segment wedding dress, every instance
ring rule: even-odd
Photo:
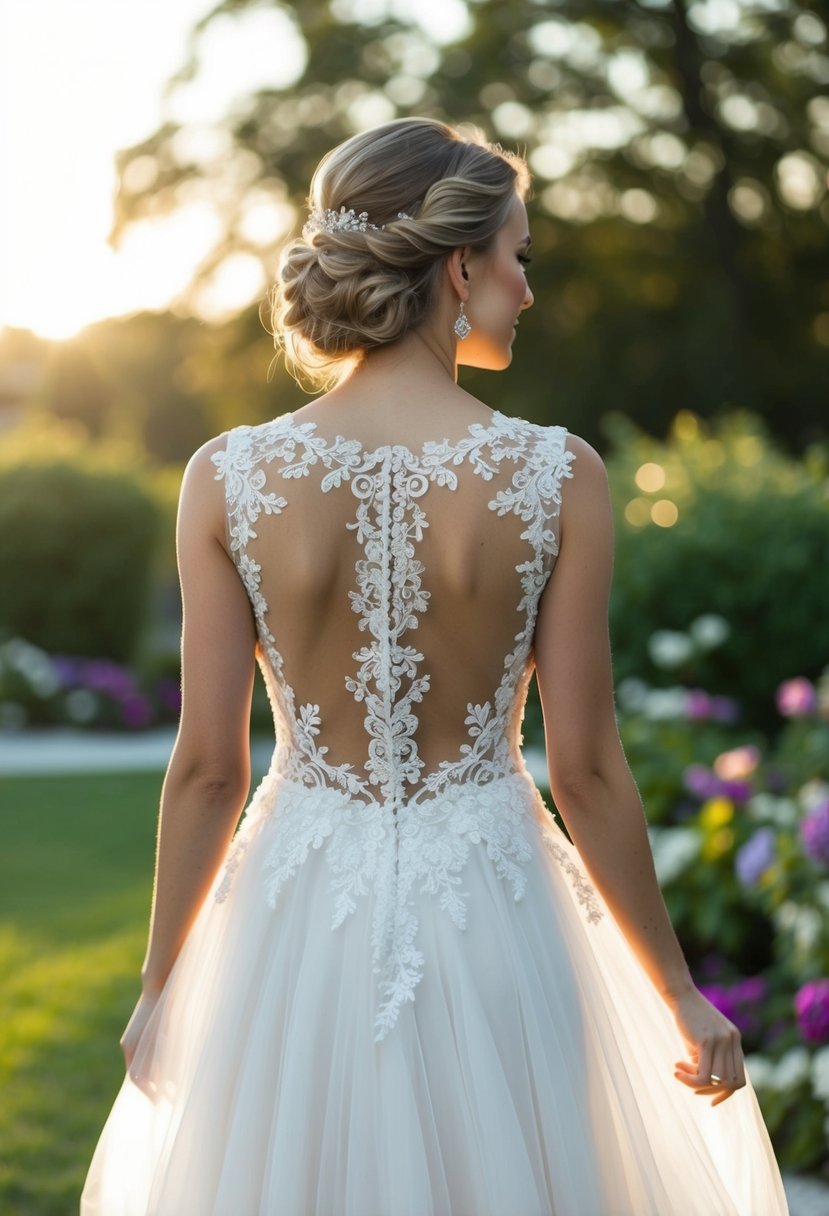
[[[673,1064],[687,1053],[675,1025],[585,872],[582,861],[544,804],[522,760],[520,732],[539,601],[555,565],[562,488],[579,471],[562,426],[544,427],[497,413],[451,440],[377,446],[336,435],[288,415],[263,425],[235,427],[212,459],[226,492],[228,543],[253,608],[259,639],[257,654],[273,709],[277,741],[270,770],[252,797],[214,885],[177,959],[135,1058],[101,1136],[83,1191],[82,1216],[778,1216],[788,1208],[751,1083],[716,1108],[673,1078]]]

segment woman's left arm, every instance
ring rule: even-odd
[[[216,875],[247,798],[250,780],[249,731],[257,636],[250,602],[225,544],[225,507],[223,482],[217,481],[210,455],[224,448],[225,437],[221,436],[200,448],[188,463],[182,483],[176,529],[176,542],[183,611],[182,644],[182,708],[177,738],[162,788],[154,888],[148,948],[142,970],[143,990],[149,997],[159,993]]]

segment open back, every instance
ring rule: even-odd
[[[212,456],[226,487],[229,545],[253,606],[261,648],[260,661],[274,709],[279,771],[306,784],[336,786],[356,796],[397,806],[462,780],[484,782],[520,766],[519,729],[531,668],[531,648],[538,603],[557,554],[561,478],[571,475],[564,427],[543,427],[494,412],[488,425],[473,424],[454,440],[425,441],[418,451],[399,444],[365,448],[358,439],[320,435],[312,422],[298,423],[291,414],[261,426],[241,426],[228,433],[226,450]]]

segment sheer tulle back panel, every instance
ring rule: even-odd
[[[423,779],[443,761],[454,761],[468,738],[467,706],[492,702],[517,636],[526,623],[520,574],[515,568],[534,557],[532,546],[520,536],[526,525],[516,514],[498,515],[487,504],[510,485],[516,464],[509,460],[487,481],[466,464],[455,467],[456,488],[431,483],[416,501],[423,514],[419,539],[409,533],[409,551],[396,554],[396,575],[389,573],[388,584],[406,574],[408,583],[398,593],[411,610],[410,621],[397,640],[409,655],[410,669],[400,673],[399,696],[404,696],[415,679],[427,682],[411,709],[419,720],[413,737]],[[288,499],[280,514],[260,515],[246,553],[261,567],[260,590],[268,606],[266,621],[282,660],[282,678],[293,690],[295,706],[319,706],[318,746],[327,748],[326,761],[331,765],[350,764],[357,775],[368,778],[366,765],[369,736],[365,702],[356,698],[353,683],[361,663],[358,656],[388,627],[382,616],[393,612],[392,586],[378,586],[382,562],[369,572],[375,599],[376,629],[369,626],[365,603],[360,611],[358,567],[367,557],[366,538],[356,526],[358,500],[350,480],[324,492],[320,486],[327,470],[316,465],[303,477],[285,480],[278,460],[261,466],[267,481],[262,491]],[[392,510],[387,526],[393,549],[400,524]]]

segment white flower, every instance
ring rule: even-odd
[[[812,907],[802,907],[799,912],[795,927],[795,944],[798,950],[806,954],[811,952],[821,937],[822,929],[822,919],[820,913]]]
[[[796,804],[792,799],[779,797],[766,793],[760,793],[753,796],[747,804],[747,811],[751,818],[781,827],[787,827],[795,824],[799,818]]]
[[[798,915],[798,908],[796,904],[788,900],[783,902],[772,914],[775,926],[780,931],[785,931],[793,928]]]
[[[816,1051],[812,1059],[812,1085],[815,1096],[825,1101],[829,1101],[829,1046],[823,1046]]]
[[[693,653],[694,647],[691,638],[680,632],[665,630],[660,630],[653,633],[648,640],[648,650],[651,658],[655,665],[664,668],[673,668],[686,661]]]
[[[642,710],[649,691],[648,685],[643,681],[634,677],[628,677],[620,682],[617,688],[617,699],[620,705],[624,710],[634,712]]]
[[[716,614],[705,614],[696,618],[690,626],[689,632],[694,642],[704,649],[711,649],[721,644],[731,634],[730,626],[726,619]]]
[[[816,806],[829,799],[829,784],[818,779],[813,779],[801,787],[798,794],[798,800],[804,811],[808,812]]]
[[[11,638],[4,647],[4,658],[8,667],[23,676],[36,696],[44,699],[54,694],[59,689],[59,682],[52,663],[47,653],[41,649],[19,638]]]
[[[94,719],[98,706],[98,699],[92,691],[82,688],[69,691],[65,698],[65,707],[68,715],[72,721],[82,724],[90,722]]]
[[[804,954],[809,953],[819,940],[822,930],[822,917],[814,907],[800,906],[792,901],[784,901],[773,915],[775,926],[781,932],[792,931],[795,950]]]
[[[699,854],[701,843],[701,836],[692,828],[659,828],[651,827],[649,831],[656,872],[660,884],[664,885],[676,879]]]
[[[680,687],[649,691],[642,707],[642,711],[645,717],[651,720],[673,720],[684,717],[686,712],[687,698],[687,691]]]
[[[811,1057],[807,1047],[795,1047],[787,1051],[774,1067],[771,1082],[772,1088],[783,1091],[796,1087],[810,1076]]]
[[[754,1088],[767,1088],[772,1085],[774,1073],[774,1066],[768,1058],[760,1054],[752,1054],[746,1056],[744,1061],[747,1072]]]

